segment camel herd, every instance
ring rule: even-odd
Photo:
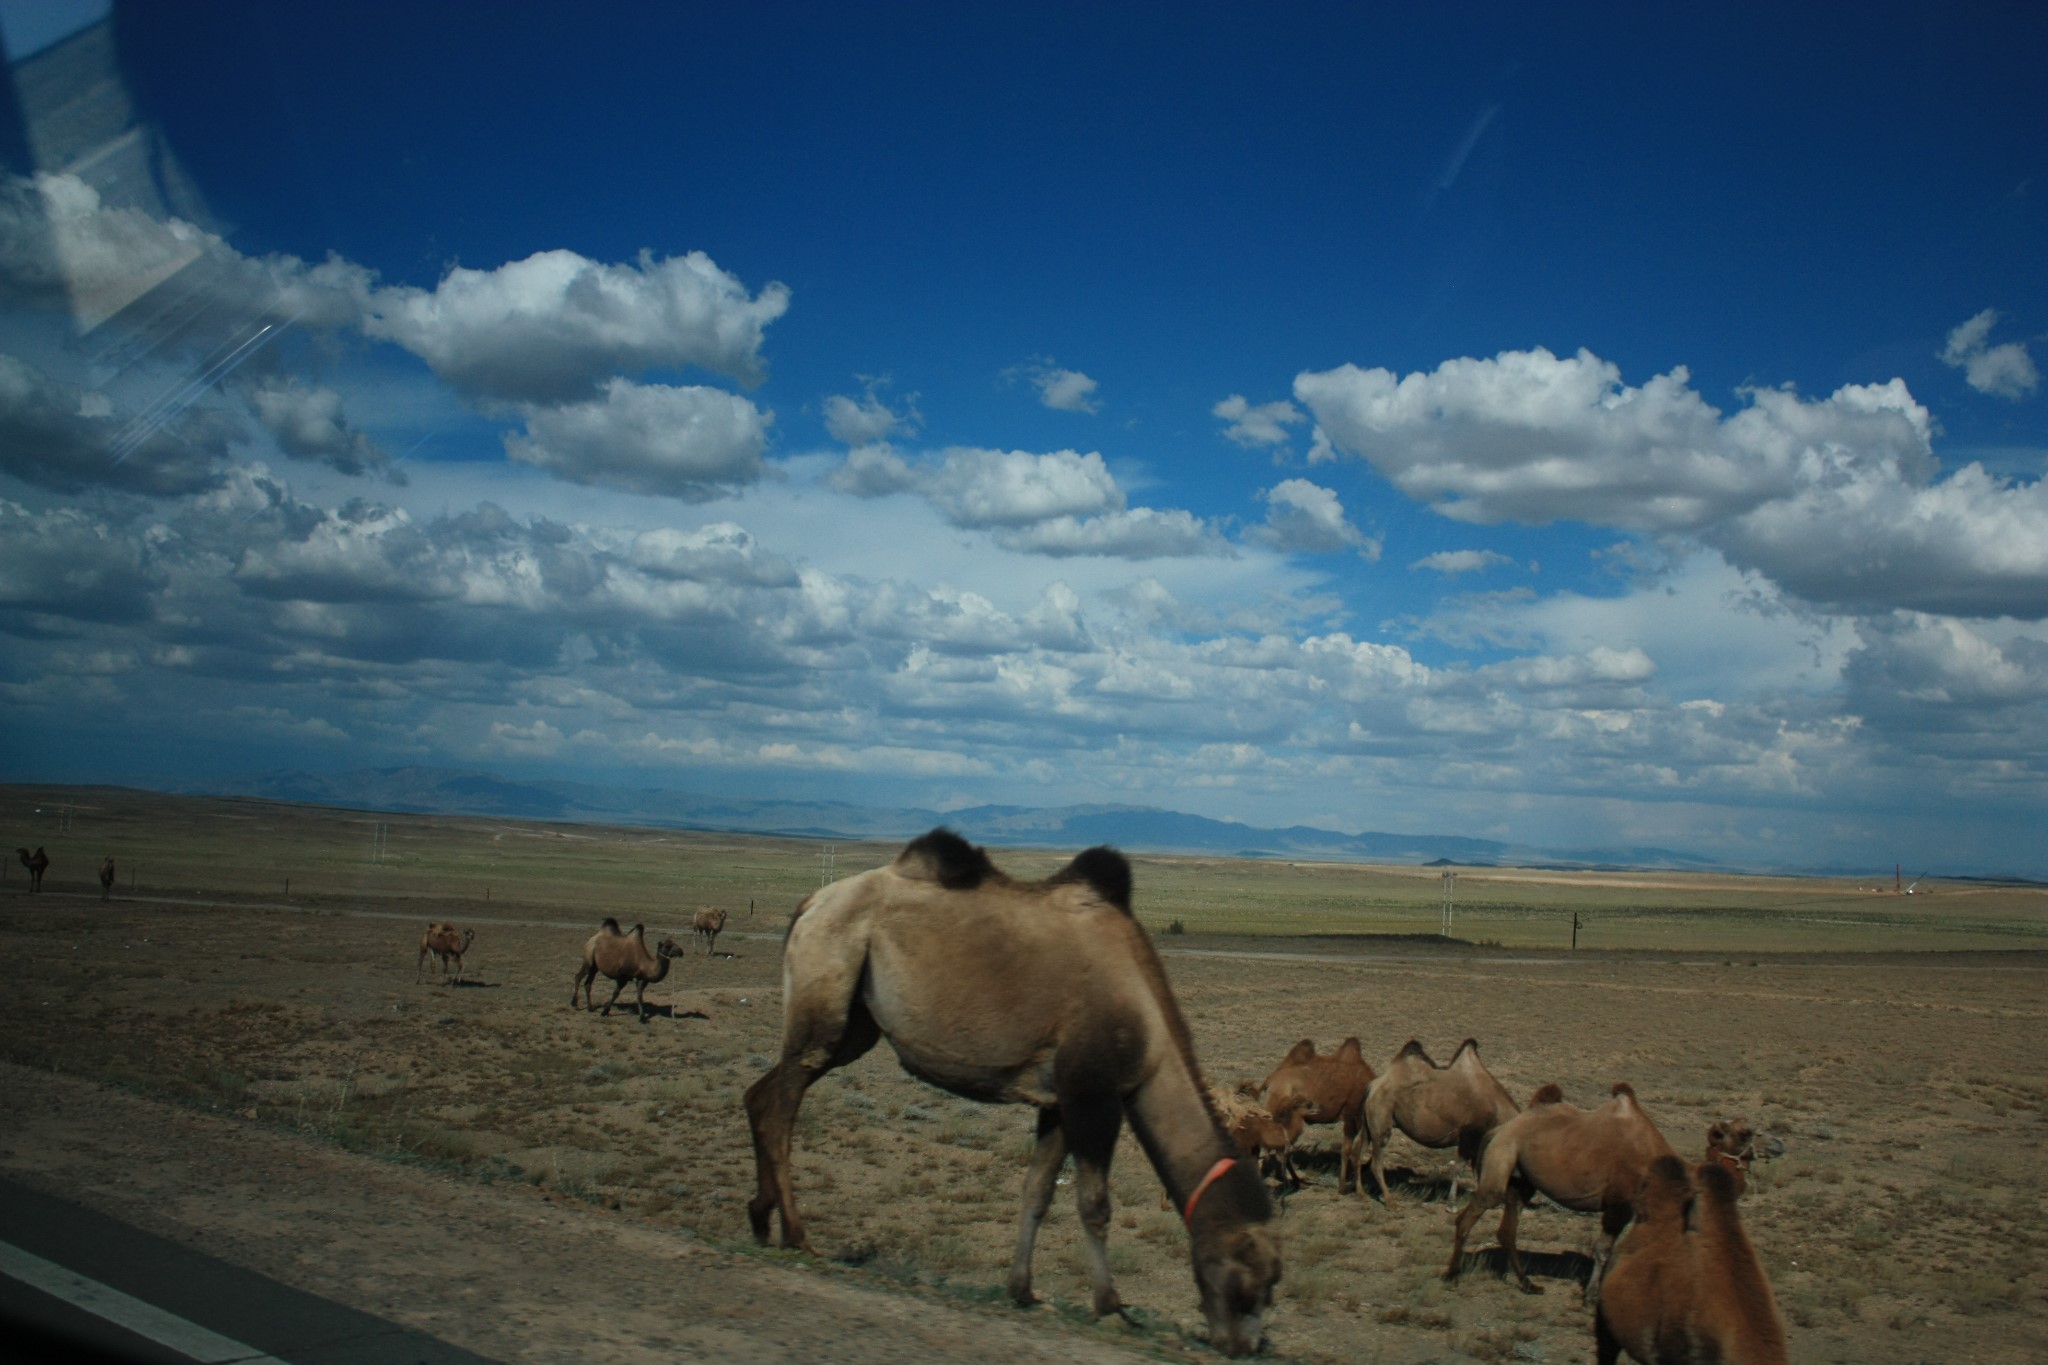
[[[40,892],[44,878],[51,862],[44,847],[39,845],[32,852],[24,847],[17,847],[17,859],[28,872],[30,894]],[[98,870],[98,876],[102,891],[102,902],[109,899],[116,880],[116,864],[113,856],[106,856]]]
[[[1413,1039],[1377,1074],[1354,1036],[1326,1054],[1302,1038],[1265,1079],[1222,1092],[1204,1080],[1186,1024],[1149,938],[1131,913],[1132,871],[1115,849],[1092,848],[1043,882],[1012,881],[984,852],[943,827],[912,841],[889,865],[820,887],[799,905],[784,947],[783,1035],[779,1059],[744,1093],[759,1181],[748,1211],[755,1238],[766,1244],[779,1214],[784,1247],[812,1250],[795,1198],[790,1153],[798,1109],[811,1084],[887,1039],[908,1073],[967,1099],[1035,1107],[1037,1140],[1025,1176],[1008,1293],[1019,1305],[1033,1302],[1031,1262],[1036,1233],[1070,1153],[1096,1315],[1124,1310],[1110,1272],[1108,1166],[1127,1120],[1189,1232],[1194,1277],[1213,1347],[1230,1356],[1258,1351],[1282,1266],[1268,1173],[1288,1191],[1302,1186],[1292,1153],[1308,1124],[1340,1129],[1339,1194],[1364,1193],[1365,1169],[1390,1209],[1383,1150],[1397,1131],[1425,1148],[1451,1150],[1477,1173],[1472,1195],[1455,1219],[1447,1281],[1459,1277],[1471,1228],[1490,1208],[1503,1208],[1498,1239],[1519,1287],[1534,1294],[1515,1240],[1520,1211],[1536,1194],[1602,1219],[1585,1301],[1594,1314],[1597,1359],[1766,1365],[1787,1360],[1784,1334],[1770,1286],[1734,1207],[1751,1160],[1783,1148],[1739,1118],[1712,1124],[1703,1162],[1681,1160],[1624,1082],[1597,1109],[1580,1110],[1547,1084],[1523,1108],[1488,1070],[1470,1038],[1441,1066]]]

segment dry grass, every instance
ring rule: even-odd
[[[1742,1112],[1787,1139],[1787,1157],[1759,1170],[1743,1213],[1785,1308],[1797,1360],[2032,1359],[2048,1329],[2048,1241],[2036,1157],[2048,1119],[2048,1063],[2038,1051],[2048,960],[2033,952],[1902,956],[1479,952],[1399,942],[1230,937],[1201,932],[1203,909],[1173,878],[1223,879],[1213,863],[1170,875],[1147,863],[1138,872],[1141,914],[1169,895],[1192,932],[1160,940],[1207,1071],[1220,1080],[1265,1074],[1294,1038],[1360,1035],[1376,1062],[1413,1035],[1442,1052],[1470,1034],[1514,1094],[1553,1079],[1584,1103],[1626,1078],[1680,1150],[1697,1150],[1711,1118]],[[776,1054],[779,931],[793,894],[719,940],[734,956],[683,958],[649,997],[665,1011],[649,1024],[569,1010],[566,989],[590,923],[605,913],[680,920],[694,903],[739,902],[746,877],[789,880],[816,855],[785,863],[743,841],[709,841],[687,896],[667,896],[644,866],[621,888],[594,882],[555,904],[436,900],[414,886],[281,901],[200,904],[135,898],[0,895],[0,948],[23,984],[0,1005],[0,1056],[30,1065],[88,1075],[400,1161],[428,1162],[479,1181],[520,1181],[714,1240],[742,1244],[754,1164],[738,1096]],[[815,1240],[862,1275],[981,1298],[1000,1290],[1010,1248],[1031,1116],[968,1104],[906,1078],[883,1049],[812,1091],[797,1136],[797,1182]],[[1271,1329],[1282,1353],[1317,1358],[1420,1360],[1453,1351],[1478,1360],[1588,1360],[1591,1336],[1575,1285],[1553,1276],[1537,1299],[1482,1271],[1451,1287],[1435,1278],[1448,1251],[1448,1209],[1412,1188],[1391,1207],[1336,1194],[1331,1138],[1317,1136],[1319,1180],[1284,1205],[1288,1268]],[[1125,1298],[1144,1307],[1142,1338],[1165,1348],[1198,1331],[1184,1235],[1133,1141],[1117,1156],[1112,1257]],[[1076,1220],[1063,1194],[1040,1241],[1037,1285],[1072,1313],[1087,1291]],[[478,927],[465,987],[414,984],[417,932],[432,917]],[[1523,1218],[1522,1245],[1538,1254],[1586,1250],[1591,1220],[1540,1206]],[[1435,1177],[1445,1160],[1396,1139],[1389,1165]],[[721,856],[745,869],[721,896],[709,870]],[[301,815],[307,848],[321,823]]]

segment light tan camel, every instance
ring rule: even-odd
[[[699,907],[695,912],[693,920],[693,937],[705,939],[706,956],[712,956],[716,938],[726,923],[727,911],[722,908]]]
[[[1783,1155],[1784,1143],[1772,1134],[1755,1129],[1744,1117],[1715,1121],[1707,1130],[1706,1161],[1719,1164],[1730,1171],[1737,1196],[1747,1193],[1749,1167],[1756,1158]]]
[[[459,930],[451,924],[443,922],[431,923],[420,940],[415,982],[420,980],[426,962],[430,955],[437,959],[437,970],[446,980],[450,961],[454,964],[454,980],[460,980],[463,969],[463,959],[475,936],[475,929]]]
[[[112,856],[107,856],[102,863],[99,873],[99,879],[102,886],[102,897],[103,903],[109,899],[116,879],[116,864]]]
[[[1448,1066],[1437,1066],[1417,1040],[1411,1039],[1369,1087],[1364,1111],[1372,1174],[1384,1203],[1392,1203],[1384,1172],[1384,1149],[1396,1129],[1426,1148],[1437,1149],[1456,1147],[1459,1158],[1477,1170],[1484,1139],[1493,1129],[1520,1112],[1520,1107],[1481,1061],[1476,1040],[1465,1038]],[[1459,1167],[1453,1164],[1449,1200],[1456,1203]]]
[[[856,1060],[886,1036],[908,1073],[955,1094],[983,1102],[1029,1104],[1037,1110],[1037,1143],[1026,1173],[1008,1293],[1019,1305],[1032,1303],[1032,1249],[1067,1154],[1075,1156],[1077,1203],[1090,1261],[1093,1310],[1098,1315],[1121,1310],[1104,1243],[1110,1217],[1108,1170],[1123,1121],[1128,1120],[1189,1229],[1193,1267],[1213,1347],[1232,1356],[1258,1350],[1281,1264],[1270,1196],[1250,1163],[1240,1160],[1208,1100],[1187,1029],[1152,943],[1131,912],[1131,869],[1115,849],[1093,848],[1041,883],[1013,881],[952,830],[937,829],[911,842],[890,864],[819,888],[800,905],[783,949],[784,1028],[780,1059],[744,1095],[757,1158],[758,1191],[748,1206],[753,1233],[764,1244],[779,1212],[784,1247],[812,1249],[792,1192],[791,1139],[803,1095],[820,1076]]]
[[[1602,1223],[1585,1297],[1590,1306],[1598,1301],[1600,1277],[1617,1234],[1628,1224],[1635,1196],[1653,1160],[1675,1152],[1638,1103],[1629,1084],[1617,1083],[1608,1102],[1589,1112],[1565,1103],[1554,1084],[1540,1089],[1525,1110],[1494,1129],[1486,1143],[1473,1196],[1456,1219],[1451,1257],[1443,1278],[1454,1281],[1462,1270],[1465,1241],[1473,1225],[1487,1209],[1505,1204],[1497,1236],[1520,1288],[1527,1293],[1542,1292],[1526,1275],[1515,1239],[1520,1210],[1538,1192],[1565,1208],[1601,1214]]]
[[[1249,1160],[1264,1173],[1269,1171],[1293,1188],[1299,1188],[1304,1183],[1292,1165],[1291,1151],[1303,1128],[1304,1120],[1299,1102],[1284,1101],[1278,1114],[1258,1102],[1258,1083],[1244,1081],[1232,1093],[1210,1086],[1209,1096],[1241,1158]]]
[[[1374,1071],[1364,1059],[1358,1037],[1348,1037],[1333,1054],[1318,1054],[1311,1039],[1299,1040],[1261,1086],[1268,1110],[1277,1113],[1284,1108],[1296,1110],[1305,1124],[1341,1124],[1339,1193],[1351,1186],[1364,1193],[1359,1150],[1366,1095],[1374,1079]]]
[[[1617,1243],[1603,1283],[1596,1315],[1596,1358],[1600,1365],[1615,1365],[1623,1351],[1644,1365],[1718,1362],[1722,1365],[1785,1365],[1789,1355],[1771,1288],[1737,1215],[1734,1172],[1714,1160],[1689,1170],[1677,1157],[1660,1157],[1652,1164],[1634,1203],[1634,1219]]]
[[[29,873],[31,894],[38,892],[50,861],[43,847],[39,845],[32,854],[25,848],[17,848],[19,860]]]
[[[671,937],[664,936],[653,951],[646,947],[644,926],[637,924],[629,931],[621,932],[616,919],[607,916],[597,933],[586,941],[583,963],[572,986],[571,1006],[575,1006],[579,990],[583,994],[587,1009],[596,1009],[591,989],[596,977],[601,974],[615,981],[614,990],[602,1012],[607,1018],[628,980],[636,985],[636,1007],[642,1024],[651,1016],[643,998],[646,987],[664,980],[672,960],[684,954]]]

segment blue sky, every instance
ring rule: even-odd
[[[1257,824],[1468,834],[1552,846],[1661,844],[1750,865],[2048,872],[2039,836],[2048,784],[2048,410],[2037,367],[2047,328],[2043,17],[2003,7],[1803,13],[1476,6],[1447,17],[1353,7],[563,7],[62,5],[4,0],[11,123],[0,148],[0,712],[19,779],[195,784],[225,772],[431,763],[709,791],[935,805],[1140,802]],[[77,104],[98,53],[127,100]]]

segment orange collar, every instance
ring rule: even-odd
[[[1743,1164],[1739,1157],[1724,1151],[1716,1150],[1715,1155],[1718,1161],[1725,1167],[1732,1170],[1742,1169]]]
[[[1211,1185],[1232,1168],[1237,1163],[1235,1158],[1226,1157],[1218,1160],[1199,1183],[1188,1199],[1184,1211],[1184,1223],[1191,1225],[1196,1206]]]

